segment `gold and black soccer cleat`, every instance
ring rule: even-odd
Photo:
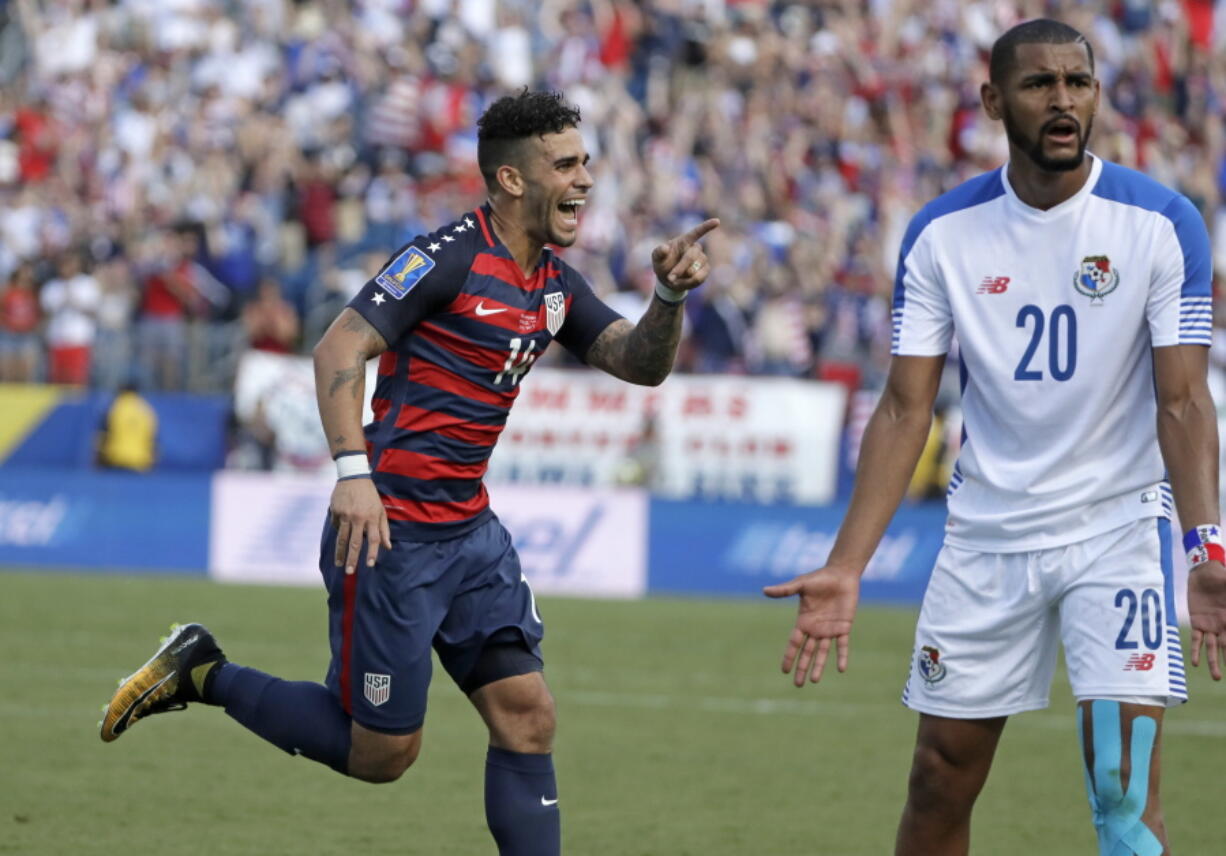
[[[101,740],[111,743],[140,719],[149,715],[186,709],[188,703],[202,701],[193,679],[193,672],[207,666],[200,674],[208,673],[215,664],[226,659],[205,626],[194,624],[174,625],[158,651],[136,672],[120,681],[118,688],[104,711],[104,717],[101,723]]]

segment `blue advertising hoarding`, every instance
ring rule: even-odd
[[[650,506],[648,592],[759,596],[762,587],[823,566],[847,507],[843,504],[824,507],[772,506],[726,503],[679,502],[653,499]],[[895,517],[863,579],[862,600],[878,602],[919,603],[943,538],[946,511],[943,502],[902,507]]]
[[[208,558],[210,474],[174,475],[40,469],[6,468],[0,473],[0,565],[111,569],[205,574]]]

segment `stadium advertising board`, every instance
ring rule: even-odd
[[[209,502],[209,477],[205,475],[140,475],[121,473],[17,468],[6,469],[0,484],[0,565],[194,573],[204,573],[207,561],[207,525]]]
[[[816,508],[683,502],[652,500],[649,547],[650,593],[728,594],[759,595],[761,587],[821,567],[829,553],[845,510],[845,505]],[[896,515],[864,577],[861,597],[867,601],[911,603],[920,601],[943,537],[945,514],[944,505],[929,504],[903,507]]]
[[[646,589],[646,497],[641,491],[504,485],[490,487],[492,505],[514,539],[524,570],[537,593],[611,597],[640,597]],[[335,477],[227,472],[215,476],[208,567],[213,578],[226,581],[318,585],[319,537]]]
[[[489,480],[519,483],[649,487],[655,493],[674,498],[714,498],[764,502],[826,503],[834,500],[846,393],[840,384],[784,378],[727,376],[672,376],[659,388],[638,387],[597,372],[536,368],[525,381],[490,463]],[[277,439],[277,468],[302,472],[329,471],[330,461],[317,414],[310,358],[252,352],[243,357],[236,382],[235,407],[239,419],[249,425],[262,420]],[[367,393],[374,388],[374,361],[368,364]],[[364,420],[373,418],[367,403]]]
[[[660,388],[637,387],[599,373],[537,368],[526,381],[490,463],[491,478],[517,482],[553,482],[602,485],[641,484],[666,497],[738,499],[762,502],[788,501],[818,505],[834,499],[845,392],[841,385],[784,378],[673,375]]]

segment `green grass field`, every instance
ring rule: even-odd
[[[86,576],[0,572],[0,723],[0,853],[68,855],[125,852],[192,854],[491,854],[494,850],[484,826],[482,800],[484,734],[476,715],[440,669],[433,689],[421,760],[401,781],[380,787],[359,783],[265,745],[218,711],[201,707],[148,720],[115,744],[101,744],[95,724],[116,680],[145,660],[172,619],[200,620],[215,631],[232,660],[296,679],[321,679],[327,660],[324,600],[321,591],[229,586],[167,578]],[[556,753],[566,852],[588,856],[721,856],[725,854],[889,854],[903,794],[916,717],[897,702],[910,651],[913,611],[865,608],[858,619],[850,672],[797,692],[778,672],[777,663],[794,606],[761,602],[654,599],[635,603],[545,599],[547,674],[558,701],[560,726]],[[1096,853],[1083,787],[1069,693],[1060,676],[1049,711],[1014,717],[977,812],[973,852],[995,856]],[[1221,772],[1226,753],[1226,687],[1212,685],[1201,668],[1190,675],[1195,701],[1169,718],[1164,753],[1168,829],[1179,854],[1221,854]]]

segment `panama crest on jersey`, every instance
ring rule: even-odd
[[[926,686],[931,687],[946,676],[946,666],[940,662],[940,653],[938,649],[932,646],[923,646],[918,656],[917,664],[920,676],[924,681]]]
[[[1103,255],[1084,256],[1078,271],[1074,277],[1074,285],[1077,292],[1091,298],[1091,305],[1101,304],[1104,297],[1114,291],[1119,286],[1120,276],[1118,271],[1112,268],[1109,258]]]
[[[566,313],[565,296],[562,292],[552,292],[544,294],[544,300],[546,308],[546,324],[550,335],[556,335],[564,322]]]

